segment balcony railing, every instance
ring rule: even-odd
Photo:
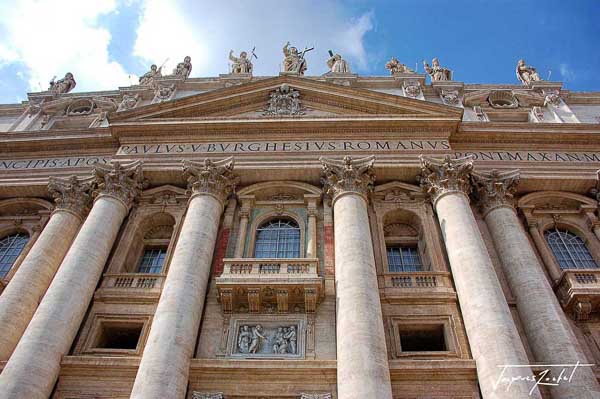
[[[428,271],[422,271],[418,272],[405,272],[389,273],[384,275],[385,296],[399,296],[404,297],[417,296],[421,297],[426,296],[446,296],[455,297],[455,292],[451,280],[450,273],[446,272]]]
[[[108,273],[103,275],[102,284],[96,294],[97,297],[107,298],[118,297],[126,297],[131,300],[143,300],[146,298],[153,298],[158,299],[165,279],[165,275],[159,274],[137,273]]]
[[[318,275],[319,260],[302,258],[292,259],[254,259],[236,258],[234,259],[224,259],[224,272],[215,280],[218,291],[218,298],[225,312],[241,311],[258,312],[275,310],[282,313],[287,312],[291,306],[303,307],[306,312],[314,312],[317,304],[323,296],[323,278]]]
[[[580,320],[587,320],[592,312],[597,311],[600,307],[600,269],[573,269],[564,271],[556,289],[558,298],[561,304],[566,311],[572,314],[575,319]]]

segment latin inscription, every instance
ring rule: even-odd
[[[74,168],[79,167],[92,167],[96,162],[105,163],[110,162],[111,157],[101,156],[90,156],[86,157],[67,157],[47,158],[12,160],[0,160],[0,170],[18,170],[41,169]]]

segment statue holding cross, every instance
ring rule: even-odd
[[[314,49],[314,47],[306,48],[300,53],[296,47],[290,47],[290,43],[288,41],[283,48],[283,52],[285,57],[283,63],[283,72],[289,72],[296,73],[300,75],[303,75],[307,68],[307,64],[304,57],[305,53]]]

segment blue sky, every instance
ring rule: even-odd
[[[385,63],[392,56],[422,72],[422,62],[438,56],[442,65],[454,69],[454,79],[468,83],[517,83],[514,72],[517,59],[522,58],[535,67],[544,79],[551,70],[551,80],[564,82],[564,88],[581,91],[600,91],[600,0],[548,0],[544,1],[472,0],[387,1],[265,0],[259,1],[239,0],[201,1],[187,0],[0,0],[0,103],[15,103],[26,99],[26,93],[47,88],[47,82],[55,75],[62,77],[67,70],[73,72],[77,81],[76,91],[107,90],[134,83],[150,64],[166,62],[164,70],[168,72],[186,55],[192,56],[192,76],[215,76],[228,71],[227,55],[230,50],[248,50],[255,46],[259,59],[255,61],[255,75],[275,75],[280,69],[282,45],[288,40],[297,47],[316,46],[307,56],[309,75],[320,75],[326,71],[327,50],[331,49],[342,54],[350,61],[352,70],[363,75],[386,75]]]

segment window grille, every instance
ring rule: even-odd
[[[582,269],[599,268],[592,256],[582,239],[578,236],[566,230],[555,229],[545,231],[545,238],[553,253],[561,269]]]
[[[144,252],[138,267],[138,273],[145,273],[156,274],[161,273],[164,262],[166,255],[166,248],[146,248]]]
[[[12,267],[17,258],[21,253],[23,249],[29,240],[29,236],[26,234],[19,233],[7,236],[0,240],[0,279],[6,276]]]
[[[288,219],[276,219],[263,224],[257,229],[257,233],[254,254],[255,258],[300,258],[300,229],[297,223]]]
[[[423,269],[422,263],[416,246],[387,246],[387,253],[389,272],[411,272],[422,271]]]

